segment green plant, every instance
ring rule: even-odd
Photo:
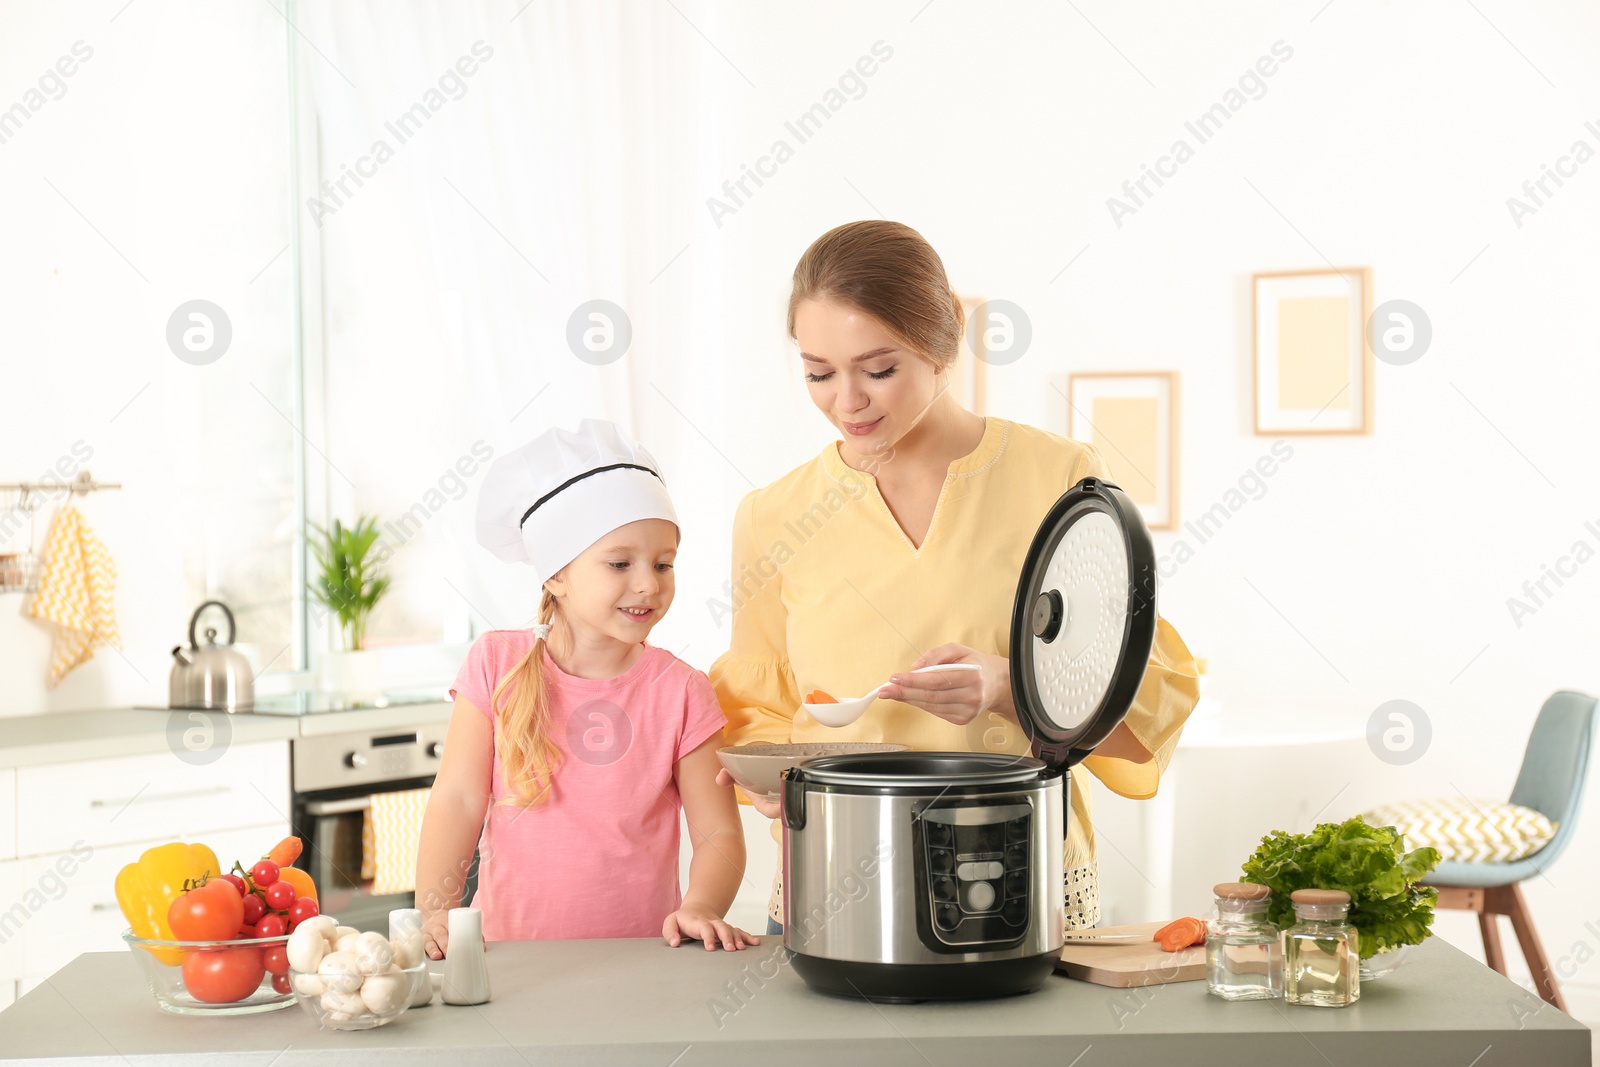
[[[379,537],[376,518],[362,515],[353,526],[344,526],[335,518],[331,531],[310,523],[316,537],[308,540],[320,570],[307,585],[317,601],[337,616],[344,646],[348,651],[361,648],[370,614],[389,587],[392,579],[379,573],[379,560],[368,559]]]
[[[1341,823],[1322,823],[1306,835],[1274,831],[1265,836],[1254,854],[1243,865],[1243,881],[1269,886],[1274,891],[1268,917],[1282,928],[1293,924],[1294,918],[1290,894],[1301,888],[1341,889],[1351,895],[1350,922],[1358,931],[1362,958],[1406,944],[1419,944],[1429,936],[1438,890],[1417,884],[1441,860],[1437,849],[1426,847],[1404,853],[1403,835],[1393,826],[1372,827],[1358,816]]]

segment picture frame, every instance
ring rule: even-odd
[[[1105,459],[1111,480],[1138,505],[1148,527],[1153,530],[1177,530],[1179,523],[1179,422],[1180,376],[1178,371],[1105,371],[1070,373],[1068,380],[1068,437],[1094,445]]]
[[[1252,275],[1252,331],[1254,431],[1257,435],[1312,434],[1371,434],[1373,422],[1373,355],[1366,337],[1366,325],[1371,313],[1371,267],[1347,267],[1314,270],[1263,272]]]

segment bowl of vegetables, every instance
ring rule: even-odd
[[[302,1008],[324,1029],[365,1030],[392,1023],[414,1003],[427,1003],[420,994],[433,994],[425,957],[421,952],[419,939],[415,944],[392,942],[379,933],[338,926],[333,919],[323,915],[300,926],[290,938],[286,953],[290,965],[289,982]]]
[[[288,986],[286,952],[287,935],[267,938],[239,938],[212,940],[164,940],[138,937],[130,929],[123,934],[161,1010],[183,1015],[230,1015],[274,1011],[288,1006],[294,1000]]]
[[[293,1000],[288,974],[287,942],[291,931],[320,912],[315,889],[308,875],[289,866],[299,853],[299,840],[292,837],[282,841],[248,869],[236,861],[233,873],[222,874],[214,853],[204,845],[176,842],[152,848],[119,872],[116,882],[117,897],[130,926],[123,935],[161,1010],[186,1015],[245,1014],[286,1008]]]
[[[1322,823],[1304,835],[1273,831],[1264,837],[1254,854],[1243,865],[1243,881],[1266,885],[1273,891],[1268,917],[1282,929],[1295,923],[1290,894],[1301,888],[1342,889],[1352,898],[1347,920],[1358,934],[1362,982],[1374,980],[1393,972],[1405,957],[1407,948],[1421,943],[1430,936],[1438,890],[1420,883],[1441,859],[1438,851],[1428,846],[1407,851],[1402,833],[1393,826],[1371,826],[1358,815],[1340,823]]]

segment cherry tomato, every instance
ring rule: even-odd
[[[276,911],[285,911],[289,909],[296,899],[295,889],[288,883],[279,879],[265,888],[265,901],[268,907]]]
[[[255,925],[255,937],[260,938],[280,937],[288,932],[288,922],[284,916],[273,913],[267,913]]]
[[[275,991],[281,994],[286,994],[290,992],[290,980],[288,974],[274,974],[272,984]]]
[[[188,941],[230,940],[243,921],[243,904],[231,885],[221,880],[212,880],[199,887],[186,891],[176,898],[169,908],[168,921],[175,939]]]
[[[267,971],[276,976],[286,975],[289,967],[285,945],[278,944],[266,947],[262,953],[263,963]]]
[[[260,920],[266,912],[266,906],[262,899],[259,895],[253,893],[242,899],[242,921],[247,925],[252,926]]]
[[[317,901],[307,897],[300,897],[295,900],[288,910],[288,916],[292,927],[319,914],[320,910]]]
[[[198,1000],[208,1003],[228,1003],[244,999],[258,988],[265,973],[261,951],[252,945],[233,948],[215,948],[190,951],[182,966],[183,981],[188,992]]]
[[[279,877],[279,866],[271,860],[263,859],[256,863],[250,870],[251,880],[256,887],[264,889],[277,881]]]
[[[224,881],[234,886],[242,899],[249,891],[245,881],[237,875],[231,874],[220,875],[220,880]]]

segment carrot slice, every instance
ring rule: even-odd
[[[1156,935],[1162,949],[1168,952],[1176,952],[1188,947],[1205,943],[1206,927],[1204,921],[1194,917],[1183,917],[1162,928]]]
[[[838,703],[837,699],[823,691],[819,690],[814,690],[805,697],[805,703],[815,704]]]

